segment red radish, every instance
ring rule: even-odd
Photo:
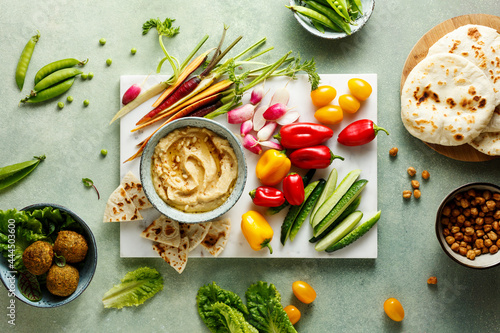
[[[239,107],[232,110],[227,113],[227,119],[228,123],[233,124],[239,124],[244,122],[252,118],[254,114],[255,106],[251,104],[246,104],[240,107]]]
[[[379,131],[382,131],[389,135],[389,132],[385,129],[376,125],[372,120],[366,119],[362,119],[352,123],[345,128],[340,132],[337,140],[340,143],[347,146],[356,146],[363,145],[370,142],[375,138]]]
[[[139,95],[141,91],[141,87],[137,84],[133,84],[124,94],[122,98],[122,104],[125,105],[126,105],[135,99]]]
[[[243,139],[243,146],[247,149],[253,153],[257,154],[261,154],[262,153],[262,149],[257,140],[252,134],[246,134],[244,138]]]
[[[262,85],[258,86],[259,87],[254,88],[251,94],[250,101],[251,104],[255,105],[259,103],[262,99],[264,95],[264,89]]]
[[[264,127],[266,123],[266,119],[263,117],[263,113],[266,111],[269,106],[270,105],[262,105],[258,107],[254,114],[253,119],[253,128],[255,131],[259,131],[262,127]]]
[[[258,143],[261,144],[259,145],[273,149],[278,150],[280,151],[284,149],[282,145],[273,141],[263,141]]]
[[[285,104],[279,103],[275,103],[277,104],[273,104],[268,108],[264,111],[263,115],[264,119],[269,120],[276,120],[280,118],[286,114],[287,112],[287,108]]]
[[[287,105],[290,97],[290,95],[286,87],[284,87],[275,91],[275,92],[272,97],[270,104],[271,105],[278,103],[280,103],[286,105]]]
[[[292,123],[298,120],[300,116],[300,113],[297,111],[288,111],[285,115],[275,121],[280,125],[287,125]]]
[[[268,122],[262,129],[258,131],[257,136],[258,140],[261,141],[266,141],[270,139],[274,133],[274,132],[276,129],[278,124],[275,122]]]
[[[243,137],[251,131],[253,127],[253,124],[251,119],[249,119],[241,124],[240,129],[240,133],[242,137]]]

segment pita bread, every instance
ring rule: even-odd
[[[471,146],[485,154],[493,156],[500,156],[500,132],[487,132],[480,135],[470,143]]]
[[[137,177],[130,171],[129,171],[120,183],[123,187],[132,200],[134,204],[139,210],[153,207],[146,196],[141,183]]]
[[[103,222],[121,222],[138,220],[142,220],[143,218],[137,208],[133,203],[132,200],[127,193],[121,184],[110,196],[106,205],[105,211],[104,213]]]
[[[200,244],[206,249],[207,249],[209,253],[216,257],[223,251],[225,247],[230,234],[231,224],[229,218],[213,221],[209,230],[206,236]]]
[[[179,247],[181,237],[180,236],[180,230],[178,222],[167,218],[167,217],[163,215],[156,219],[141,233],[141,237],[152,240],[156,242],[168,245],[175,247]]]
[[[212,222],[206,222],[202,223],[179,223],[180,227],[180,234],[181,238],[187,237],[189,243],[189,251],[191,251],[199,245],[203,240],[206,236],[209,231]]]
[[[490,121],[495,107],[495,99],[491,83],[484,73],[474,64],[462,57],[456,55],[440,53],[425,58],[415,66],[408,76],[403,88],[401,98],[401,114],[404,126],[414,136],[426,142],[449,146],[454,146],[469,143],[483,131]]]
[[[175,247],[164,244],[158,243],[153,243],[153,249],[172,267],[176,270],[179,274],[182,273],[187,264],[188,256],[188,252],[189,242],[187,238],[181,238],[179,247]]]

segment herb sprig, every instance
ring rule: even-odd
[[[87,187],[93,187],[95,190],[97,194],[98,198],[98,200],[100,199],[100,195],[99,192],[91,179],[87,178],[82,178],[82,180],[83,184]]]

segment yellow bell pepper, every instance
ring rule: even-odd
[[[284,152],[273,149],[269,149],[262,155],[257,163],[256,168],[256,175],[263,185],[273,186],[279,184],[283,179],[289,172],[291,167],[291,162]]]
[[[273,237],[273,230],[265,218],[260,213],[251,210],[242,215],[241,228],[243,234],[248,242],[250,246],[253,250],[258,251],[265,247],[269,248],[271,255],[273,251],[270,242]]]

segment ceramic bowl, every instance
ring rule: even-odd
[[[7,260],[2,256],[0,256],[0,277],[3,283],[9,292],[12,288],[16,298],[29,305],[40,308],[53,308],[67,304],[75,299],[84,292],[90,283],[94,275],[97,263],[97,247],[93,233],[86,223],[77,215],[67,208],[56,204],[42,203],[30,205],[21,210],[28,210],[41,209],[48,206],[55,208],[70,215],[76,222],[80,224],[83,230],[83,235],[88,243],[88,251],[83,262],[74,265],[79,271],[79,281],[78,286],[75,292],[69,296],[65,297],[56,296],[50,293],[43,284],[41,285],[42,299],[37,302],[32,302],[22,295],[18,288],[17,279],[20,274],[14,274],[15,279],[9,279],[12,275],[9,269]]]
[[[446,204],[454,200],[455,195],[462,192],[466,192],[471,189],[482,191],[487,190],[491,191],[493,193],[500,193],[500,186],[490,183],[477,182],[473,183],[469,183],[461,186],[454,190],[445,197],[438,209],[436,217],[435,229],[437,238],[444,252],[454,261],[466,267],[478,269],[484,269],[496,266],[500,263],[500,251],[495,254],[482,254],[478,256],[473,260],[468,259],[466,256],[463,256],[458,253],[453,251],[447,243],[443,234],[443,225],[441,221],[442,212]]]
[[[325,32],[323,33],[317,30],[314,26],[312,22],[309,18],[295,12],[294,11],[294,16],[301,26],[309,32],[314,35],[322,38],[329,39],[339,39],[351,36],[344,32],[337,32],[332,30],[328,28],[325,28]],[[351,26],[351,35],[357,32],[363,27],[370,17],[374,9],[375,4],[375,0],[361,0],[362,8],[363,15],[357,18]],[[297,5],[304,6],[303,2],[299,0],[290,0],[290,5]]]
[[[140,173],[142,185],[146,195],[150,202],[159,212],[168,217],[179,222],[186,223],[199,223],[209,221],[218,218],[232,208],[241,196],[245,186],[247,175],[247,167],[242,145],[235,135],[224,126],[217,122],[209,119],[196,117],[190,117],[173,121],[154,134],[148,142],[144,150],[141,158]],[[238,177],[234,186],[233,190],[228,198],[222,205],[211,211],[200,213],[187,213],[170,206],[159,196],[154,188],[151,175],[151,167],[152,157],[155,148],[160,139],[164,137],[174,130],[187,127],[196,127],[205,128],[225,139],[229,142],[234,151],[238,161]]]

